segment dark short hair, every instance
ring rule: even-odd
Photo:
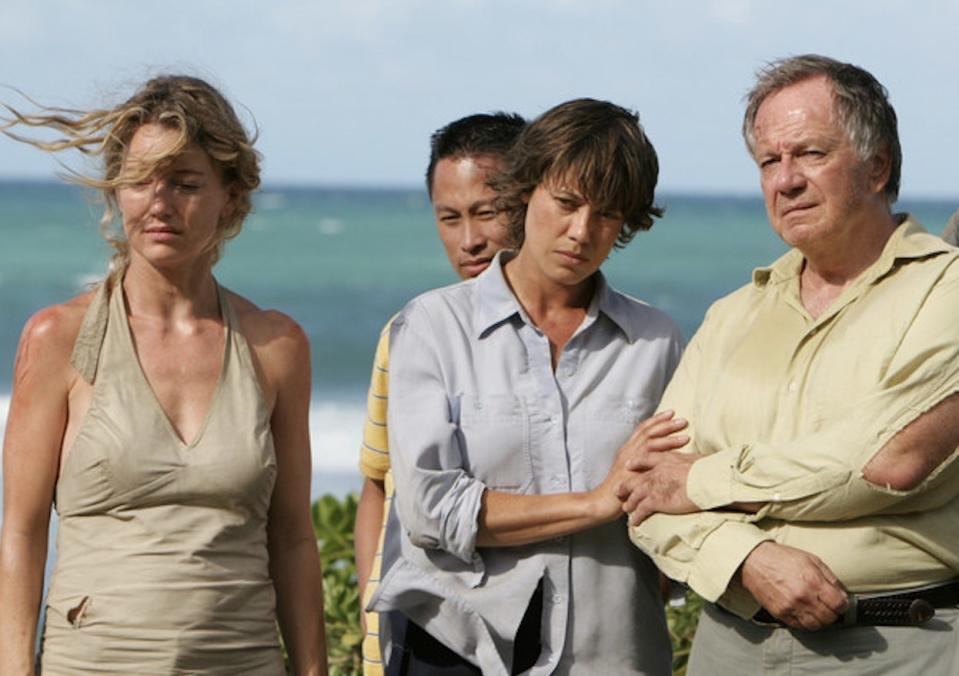
[[[617,249],[625,246],[639,230],[648,230],[664,210],[654,206],[654,192],[658,177],[658,159],[654,148],[644,132],[636,113],[609,102],[583,98],[563,103],[545,112],[526,127],[507,155],[504,170],[491,177],[490,182],[498,194],[497,208],[507,213],[511,247],[520,247],[525,239],[525,222],[528,199],[538,185],[553,180],[569,180],[593,207],[620,212],[625,220],[616,242]]]
[[[888,98],[888,91],[873,75],[858,66],[815,54],[807,54],[773,61],[757,73],[757,82],[746,97],[747,104],[743,124],[743,135],[750,153],[754,155],[755,145],[754,129],[756,117],[761,104],[771,95],[789,86],[817,77],[825,77],[832,85],[834,105],[839,121],[849,140],[862,161],[870,160],[883,150],[889,153],[890,173],[884,192],[890,204],[897,199],[900,187],[902,154],[897,127],[897,116]]]
[[[500,111],[486,114],[475,114],[453,121],[433,133],[430,139],[430,158],[426,173],[426,183],[429,194],[432,198],[433,179],[437,163],[443,159],[458,159],[480,155],[490,155],[504,157],[526,124],[524,118],[517,114]]]

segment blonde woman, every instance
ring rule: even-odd
[[[42,674],[123,673],[284,674],[276,627],[278,619],[296,674],[325,674],[320,568],[309,515],[310,446],[307,421],[310,391],[309,344],[298,324],[280,313],[263,309],[217,284],[212,271],[226,239],[236,235],[251,207],[251,193],[259,184],[259,158],[230,104],[214,87],[194,77],[164,76],[150,80],[127,101],[111,109],[80,112],[46,108],[31,116],[13,112],[4,130],[49,152],[75,148],[103,159],[102,177],[78,177],[81,183],[101,190],[106,200],[105,227],[118,215],[122,230],[107,237],[116,250],[108,277],[97,289],[37,313],[27,323],[20,342],[4,450],[4,513],[0,560],[0,674],[31,674],[51,502],[59,512],[58,556],[48,596],[42,658]],[[25,140],[30,126],[57,130],[63,138],[51,143]]]

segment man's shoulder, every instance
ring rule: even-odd
[[[707,310],[706,316],[715,319],[731,316],[737,316],[744,312],[748,311],[755,306],[757,295],[763,292],[765,288],[757,286],[754,282],[749,282],[714,301]]]

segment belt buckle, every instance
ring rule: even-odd
[[[843,625],[848,626],[857,625],[858,615],[859,598],[853,594],[848,594],[848,603],[846,611],[841,615],[840,622]]]

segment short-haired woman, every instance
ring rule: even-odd
[[[479,278],[421,295],[405,308],[393,325],[389,420],[396,490],[384,554],[385,576],[372,605],[379,611],[394,611],[389,674],[440,674],[670,674],[670,651],[657,570],[629,541],[616,489],[626,469],[616,460],[620,446],[654,410],[680,356],[682,340],[673,322],[660,312],[609,287],[599,269],[614,247],[624,245],[661,213],[653,204],[658,168],[656,154],[633,113],[607,102],[581,99],[558,105],[528,125],[507,157],[506,170],[492,181],[511,225],[515,251],[501,252]],[[674,448],[686,440],[676,433],[684,424],[664,413],[641,425],[636,433],[649,438],[650,448]]]

